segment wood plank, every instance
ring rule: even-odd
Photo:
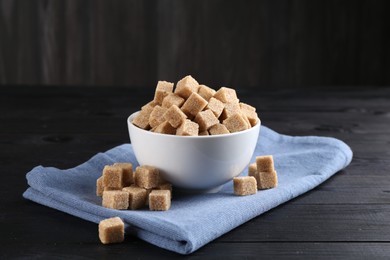
[[[145,86],[151,88],[155,86],[156,80],[156,59],[157,51],[156,32],[154,20],[156,14],[155,1],[147,1],[137,0],[131,1],[121,0],[112,2],[100,1],[92,1],[91,10],[91,18],[89,22],[91,23],[91,60],[92,80],[91,84],[95,85],[116,86]]]
[[[387,222],[390,210],[388,206],[368,205],[356,206],[321,206],[309,205],[305,206],[297,205],[282,205],[244,224],[240,227],[224,235],[195,253],[213,254],[218,253],[217,248],[222,250],[224,246],[234,246],[246,248],[267,246],[270,254],[275,254],[278,247],[272,246],[283,243],[287,248],[291,246],[295,248],[312,244],[312,250],[324,250],[329,246],[336,245],[349,245],[370,244],[377,245],[377,250],[364,252],[371,254],[389,246],[389,226]],[[4,235],[0,239],[3,245],[9,245],[4,248],[12,248],[16,245],[21,246],[20,241],[30,241],[24,248],[35,248],[43,243],[47,246],[62,246],[72,247],[80,245],[98,247],[99,243],[97,236],[96,225],[49,208],[26,201],[10,201],[3,204],[8,207],[11,203],[18,206],[19,210],[13,213],[11,220],[5,212],[1,213],[1,218],[11,225],[13,229],[3,227]],[[129,235],[124,243],[115,248],[130,248],[144,243]],[[146,244],[131,252],[138,253],[145,252],[145,248],[151,248],[150,255],[154,251],[164,253],[165,251]],[[42,229],[42,225],[54,227],[50,229]],[[37,215],[41,221],[35,223]],[[244,253],[236,251],[237,255]],[[352,254],[347,250],[346,255]],[[62,220],[60,226],[58,220]],[[317,255],[317,251],[311,251]],[[260,253],[255,250],[256,254]]]
[[[353,243],[349,242],[335,243],[308,242],[304,243],[293,243],[289,242],[283,243],[269,243],[265,242],[263,243],[212,243],[202,248],[194,254],[194,257],[202,258],[203,257],[231,259],[246,257],[260,259],[344,259],[371,259],[369,258],[384,259],[390,255],[390,248],[388,243]]]
[[[39,1],[29,2],[9,0],[1,4],[0,33],[3,37],[0,46],[0,83],[7,84],[39,84],[88,86],[92,85],[119,86],[131,85],[144,86],[154,85],[156,73],[156,32],[154,18],[156,14],[156,4],[152,1],[117,1],[110,3],[103,1]]]
[[[0,46],[0,82],[7,84],[48,84],[63,85],[67,84],[85,86],[95,85],[118,86],[135,85],[153,88],[156,79],[175,80],[187,74],[195,74],[202,82],[217,86],[223,85],[255,87],[259,90],[268,88],[328,85],[335,90],[340,85],[389,85],[389,72],[388,29],[389,20],[386,10],[390,7],[387,1],[308,1],[246,1],[244,5],[239,1],[226,2],[217,0],[203,2],[174,0],[156,1],[89,1],[26,1],[8,0],[1,3],[0,33],[3,37]]]
[[[139,259],[147,258],[172,259],[235,259],[239,258],[284,259],[330,259],[386,259],[390,253],[390,246],[386,243],[323,243],[316,242],[294,243],[266,243],[210,243],[192,254],[187,256],[183,256],[156,247],[139,240],[126,239],[124,243],[107,246],[100,245],[99,242],[93,243],[89,242],[71,243],[49,243],[45,245],[45,251],[38,251],[35,249],[41,245],[34,244],[19,244],[19,248],[23,248],[23,250],[18,250],[16,245],[5,244],[4,250],[0,251],[0,257],[5,259],[16,258],[70,258],[74,259],[123,257],[125,252],[133,256],[139,256]]]
[[[302,135],[320,135],[336,137],[346,141],[354,149],[355,157],[350,166],[337,174],[315,189],[248,222],[217,239],[189,257],[232,258],[244,257],[255,258],[260,255],[266,258],[386,258],[390,253],[390,226],[388,222],[390,215],[389,141],[388,129],[390,105],[388,89],[371,90],[366,96],[366,91],[342,92],[338,95],[325,91],[303,95],[299,92],[290,95],[288,91],[281,94],[265,93],[260,97],[250,97],[250,93],[243,94],[246,100],[264,107],[261,116],[265,125],[284,133]],[[101,246],[97,237],[97,225],[23,199],[20,194],[27,188],[25,173],[38,164],[63,168],[75,167],[97,153],[129,141],[125,120],[130,110],[135,109],[150,99],[153,93],[142,90],[134,91],[120,87],[112,93],[102,88],[92,88],[89,92],[75,88],[15,88],[6,88],[0,98],[0,161],[7,181],[0,184],[0,204],[9,210],[0,212],[1,228],[0,242],[5,249],[0,250],[0,258],[35,257],[51,258],[56,257],[71,257],[122,256],[126,254],[137,256],[160,257],[172,258],[179,255],[155,247],[131,236],[127,237],[125,243],[108,247]]]
[[[315,241],[364,242],[368,241],[375,242],[390,242],[390,224],[388,220],[390,217],[390,204],[383,204],[337,205],[300,205],[287,203],[276,208],[246,223],[242,226],[231,231],[220,238],[223,241],[251,242],[266,241],[286,241],[290,242],[295,241]]]

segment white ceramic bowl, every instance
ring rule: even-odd
[[[223,184],[240,174],[249,163],[254,151],[257,141],[260,129],[260,121],[253,127],[247,130],[229,134],[209,136],[180,136],[161,134],[148,131],[139,128],[131,123],[138,111],[129,117],[127,121],[128,125],[129,133],[135,156],[140,165],[150,165],[159,168],[165,179],[172,183],[176,187],[189,190],[216,191]]]

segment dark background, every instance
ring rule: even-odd
[[[320,86],[331,87],[365,85],[375,86],[390,85],[390,1],[337,0],[305,0],[233,1],[211,0],[204,1],[192,0],[120,0],[110,1],[92,0],[46,1],[0,0],[0,84],[100,86],[125,86],[154,88],[157,80],[176,81],[189,73],[199,81],[215,88],[224,85],[233,87],[280,88],[298,88]]]

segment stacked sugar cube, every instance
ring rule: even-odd
[[[273,155],[268,155],[264,156],[256,156],[256,162],[249,165],[248,170],[248,176],[238,177],[234,177],[234,194],[243,196],[255,194],[259,190],[273,188],[277,186],[278,182],[277,174],[274,167]]]
[[[257,156],[256,158],[256,162],[249,165],[248,170],[248,176],[252,176],[256,179],[257,183],[257,188],[260,189],[267,189],[276,187],[278,183],[277,172],[275,171],[273,157],[272,155],[266,155],[264,156]]]
[[[178,81],[174,90],[174,83],[163,81],[159,81],[156,88],[154,99],[142,107],[138,115],[133,119],[132,123],[140,128],[158,133],[187,136],[210,135],[226,134],[246,130],[256,125],[259,119],[255,108],[247,104],[240,102],[234,89],[226,87],[222,87],[217,91],[205,85],[200,85],[194,78],[189,75]]]
[[[172,185],[162,178],[158,169],[154,167],[145,165],[137,167],[133,173],[132,163],[116,163],[114,164],[105,166],[101,177],[97,179],[96,188],[96,192],[97,196],[102,196],[102,205],[105,207],[115,209],[129,209],[133,210],[141,208],[148,205],[150,210],[164,211],[170,209],[171,201]]]

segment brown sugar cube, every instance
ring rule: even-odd
[[[244,110],[256,111],[256,108],[252,106],[242,102],[239,103],[241,109]]]
[[[150,194],[149,195],[149,208],[150,210],[159,211],[165,211],[169,209],[171,205],[171,194],[169,190],[152,190]]]
[[[226,87],[222,87],[214,94],[214,98],[215,98],[223,102],[224,103],[234,103],[232,102],[238,103],[239,100],[238,100],[236,92],[234,89]]]
[[[264,156],[257,156],[256,159],[257,171],[260,172],[271,172],[275,170],[274,168],[274,164],[273,157],[272,155],[266,155]]]
[[[139,187],[146,188],[144,189],[149,189],[157,187],[159,184],[160,176],[159,170],[156,168],[151,166],[143,165],[144,166],[139,166],[136,168],[135,175],[135,184]]]
[[[248,118],[242,113],[241,114],[246,123],[248,129],[252,127],[252,126]]]
[[[154,132],[155,132],[155,131],[157,127],[158,126],[155,127],[150,129],[149,131]]]
[[[223,120],[237,113],[240,113],[241,111],[239,104],[240,103],[236,103],[232,102],[234,103],[226,103],[224,104],[224,108],[221,115],[221,119]]]
[[[223,121],[223,123],[229,131],[231,133],[232,133],[245,130],[248,129],[248,126],[246,121],[243,116],[239,113],[238,113],[229,117]]]
[[[219,122],[218,118],[217,118],[211,110],[204,110],[206,111],[202,111],[197,114],[194,120],[199,126],[199,132],[207,130],[214,125],[218,124]]]
[[[233,179],[234,185],[234,191],[235,195],[238,195],[242,196],[256,194],[257,190],[257,184],[256,179],[252,176],[244,176],[242,177],[236,177]]]
[[[183,111],[176,105],[172,105],[164,114],[164,119],[168,121],[171,126],[175,128],[179,127],[185,120],[187,117]]]
[[[258,189],[267,189],[276,187],[278,183],[278,180],[276,171],[273,171],[269,172],[258,172],[259,177],[259,182]]]
[[[217,118],[219,118],[223,111],[225,106],[224,103],[217,99],[213,97],[209,99],[209,101],[206,107],[206,108],[211,110]]]
[[[158,181],[159,185],[164,184],[170,183],[163,177],[163,175],[160,171],[159,174],[159,183]]]
[[[167,120],[156,127],[153,131],[153,132],[158,133],[164,134],[175,135],[176,133],[176,128],[172,127]]]
[[[259,119],[257,113],[255,111],[246,109],[241,109],[241,113],[247,118],[251,127],[254,126],[255,126]]]
[[[147,190],[143,188],[134,186],[128,186],[130,187],[125,187],[121,190],[128,193],[128,198],[129,204],[128,208],[133,210],[141,208],[144,206],[147,200],[148,196]]]
[[[103,191],[111,191],[120,190],[123,188],[117,188],[109,187],[105,187],[104,186]]]
[[[215,90],[205,85],[199,85],[198,92],[198,94],[204,98],[205,100],[209,101],[212,96],[213,98],[213,96],[216,92]]]
[[[206,136],[210,135],[208,131],[206,129],[205,131],[199,132],[199,134],[197,135],[202,136]]]
[[[175,93],[184,98],[185,99],[187,99],[194,91],[195,93],[197,92],[199,87],[199,83],[190,75],[189,75],[178,81],[176,86]]]
[[[185,99],[176,94],[172,93],[171,93],[163,99],[162,103],[162,107],[169,108],[174,105],[181,107],[182,105],[185,101]]]
[[[124,185],[124,180],[123,171],[121,167],[117,166],[106,165],[103,169],[103,185],[104,187],[117,188],[122,188]]]
[[[150,112],[151,112],[156,105],[157,105],[156,102],[154,102],[153,100],[149,102],[140,108],[142,109],[140,110],[146,110]]]
[[[158,83],[155,91],[154,102],[159,105],[162,105],[163,100],[168,94],[173,92],[174,83],[169,82],[165,81],[158,81]]]
[[[258,116],[256,112],[256,108],[245,103],[241,102],[238,104],[240,105],[241,113],[246,116],[246,119],[247,117],[249,124],[250,122],[251,127],[255,125],[256,125],[259,120]]]
[[[102,206],[107,208],[118,209],[127,209],[129,205],[128,193],[120,190],[113,190],[109,191],[104,191],[103,193]]]
[[[257,181],[258,172],[257,171],[257,167],[256,163],[253,163],[249,165],[248,168],[248,176],[252,176],[256,178]]]
[[[207,106],[208,102],[198,94],[194,92],[189,97],[185,102],[181,108],[184,113],[189,117],[191,118],[194,117]]]
[[[251,176],[255,178],[257,182],[257,188],[260,189],[261,189],[260,181],[258,171],[257,173],[257,168],[256,163],[253,163],[248,166],[248,176]]]
[[[123,179],[123,186],[128,186],[134,183],[133,174],[133,167],[131,163],[121,163],[117,162],[119,163],[114,163],[113,166],[117,166],[121,168],[122,169]]]
[[[177,128],[176,135],[187,136],[198,136],[199,130],[199,126],[198,124],[187,119],[186,119],[178,129]]]
[[[104,189],[103,182],[103,178],[102,176],[100,177],[96,180],[96,195],[98,196],[102,196]]]
[[[122,220],[118,217],[115,217],[111,218],[105,219],[99,222],[98,229],[99,236],[100,242],[104,244],[119,243],[124,241],[124,224]]]
[[[153,110],[150,115],[149,120],[149,124],[151,128],[153,128],[159,125],[165,121],[163,114],[167,111],[167,108],[164,108],[158,105],[156,105],[153,109]]]
[[[168,191],[172,192],[172,184],[168,183],[163,183],[165,184],[161,184],[155,189],[162,190],[170,190]]]
[[[132,123],[140,128],[147,130],[150,129],[149,120],[150,114],[152,110],[151,111],[148,107],[147,109],[143,110],[140,111],[134,118],[132,122]]]
[[[209,128],[211,129],[207,130],[209,131],[210,135],[215,135],[228,134],[230,133],[228,129],[227,129],[225,125],[219,123],[215,125]]]
[[[147,206],[149,206],[149,195],[153,189],[154,190],[158,188],[154,188],[152,189],[146,189],[147,195],[146,200],[144,205]]]

